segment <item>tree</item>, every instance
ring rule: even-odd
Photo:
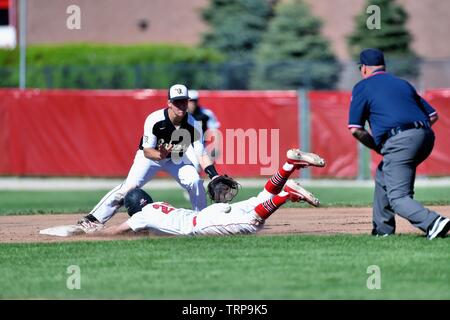
[[[292,1],[279,3],[275,10],[275,16],[271,21],[256,54],[256,67],[252,77],[252,87],[258,89],[296,89],[300,87],[317,89],[332,88],[336,85],[339,75],[339,67],[336,59],[330,49],[329,42],[320,34],[322,22],[311,14],[309,7],[302,0],[292,0]]]
[[[248,85],[248,77],[253,64],[254,50],[261,40],[263,32],[266,30],[269,20],[273,14],[272,1],[264,0],[210,0],[210,6],[202,12],[202,16],[205,22],[209,25],[211,30],[203,35],[202,47],[214,48],[226,56],[229,62],[224,65],[224,71],[227,75],[228,83],[223,87],[231,89],[246,89]]]
[[[355,59],[358,59],[360,51],[366,48],[377,48],[381,50],[385,53],[389,70],[398,75],[413,78],[417,77],[419,73],[417,61],[418,57],[413,51],[410,46],[413,38],[406,27],[408,16],[407,12],[394,0],[367,0],[366,5],[363,12],[355,17],[356,27],[355,31],[348,37],[348,43],[351,56]],[[374,28],[372,21],[378,19],[380,20],[378,26]]]

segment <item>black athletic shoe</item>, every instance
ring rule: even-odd
[[[444,238],[450,229],[450,219],[445,217],[439,216],[435,221],[429,229],[427,235],[428,240],[433,240],[434,238],[439,237]]]

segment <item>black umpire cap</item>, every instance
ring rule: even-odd
[[[377,49],[376,49],[371,48],[363,50],[360,54],[360,59],[358,63],[360,65],[372,66],[376,66],[385,65],[385,61],[383,52],[381,50]]]

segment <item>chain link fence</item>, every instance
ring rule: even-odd
[[[60,66],[27,66],[27,87],[32,88],[106,89],[134,89],[147,88],[164,89],[174,83],[184,83],[193,88],[200,89],[229,90],[239,90],[254,89],[252,78],[256,70],[256,64],[251,61],[232,61],[225,63],[212,63],[208,64],[190,63],[174,64],[116,65],[76,66],[72,65]],[[291,72],[285,76],[291,80],[287,84],[274,64],[265,64],[265,76],[279,79],[279,81],[270,81],[264,89],[283,90],[301,87],[309,89],[328,89],[351,90],[355,83],[361,80],[357,66],[355,62],[343,62],[335,63],[331,73],[320,72],[328,62],[309,61],[298,63],[289,62],[289,67],[283,66],[285,70],[301,70],[296,77]],[[419,91],[431,88],[450,88],[450,58],[441,60],[388,61],[388,71],[410,74],[404,77],[413,83]],[[0,66],[0,87],[18,87],[19,79],[18,67],[10,67]],[[329,78],[328,82],[315,81],[312,75]]]

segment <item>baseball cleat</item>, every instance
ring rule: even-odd
[[[295,165],[306,166],[312,165],[310,166],[324,167],[326,163],[325,160],[316,154],[312,153],[304,152],[298,149],[291,149],[287,151],[287,162]]]
[[[312,205],[313,206],[317,207],[320,205],[320,201],[310,192],[306,190],[302,187],[300,185],[297,181],[293,180],[288,180],[285,185],[283,190],[289,194],[289,199],[294,202],[304,201]]]
[[[82,228],[85,233],[89,233],[97,231],[103,228],[105,224],[100,223],[95,217],[91,215],[88,215],[79,220],[77,224]]]
[[[440,216],[435,221],[429,230],[427,234],[427,238],[432,241],[434,238],[439,237],[444,238],[450,229],[450,219]]]

